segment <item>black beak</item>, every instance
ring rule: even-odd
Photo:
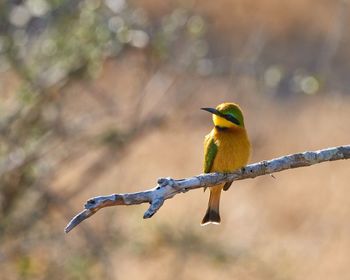
[[[241,125],[240,124],[239,120],[238,120],[234,117],[231,115],[227,115],[222,113],[216,109],[212,108],[201,108],[201,110],[203,110],[219,116],[237,125]]]
[[[200,109],[211,113],[214,114],[219,115],[217,116],[223,117],[223,114],[219,112],[219,111],[214,108],[202,108]]]

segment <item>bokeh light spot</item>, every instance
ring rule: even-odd
[[[26,2],[26,6],[27,8],[30,12],[32,16],[40,17],[44,15],[50,10],[50,6],[49,5],[46,1],[42,0],[27,0]]]
[[[281,80],[281,79],[283,75],[281,68],[277,66],[271,66],[265,71],[264,76],[264,81],[267,86],[273,88],[277,86]]]
[[[186,24],[188,18],[187,13],[188,12],[184,9],[178,8],[172,13],[171,17],[173,21],[175,21],[178,26],[182,26]]]
[[[111,17],[108,22],[108,26],[111,31],[116,32],[121,28],[124,26],[124,21],[121,17],[117,16],[113,16],[115,17]]]
[[[317,79],[315,77],[311,76],[306,76],[301,80],[301,84],[300,85],[302,90],[305,94],[312,95],[317,93],[319,89],[319,83]]]
[[[147,46],[149,42],[149,37],[147,33],[141,30],[132,30],[131,32],[130,30],[131,37],[130,44],[135,47],[139,48],[143,48]]]
[[[189,33],[197,37],[203,35],[205,32],[205,23],[202,17],[196,15],[191,17],[188,22],[188,29]]]
[[[125,5],[125,0],[105,0],[106,5],[115,13],[119,13],[120,12],[124,9]]]
[[[12,24],[19,27],[23,27],[24,26],[28,23],[32,16],[28,9],[23,5],[18,5],[20,6],[15,6],[10,12],[9,19]]]

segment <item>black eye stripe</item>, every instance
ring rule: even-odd
[[[231,122],[236,123],[234,124],[240,125],[240,123],[236,118],[231,115],[227,114],[223,115],[225,116],[225,119],[229,120]]]

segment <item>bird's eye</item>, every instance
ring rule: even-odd
[[[231,122],[236,124],[239,125],[240,125],[240,123],[238,119],[233,116],[229,114],[227,114],[226,116],[225,114],[225,118]]]

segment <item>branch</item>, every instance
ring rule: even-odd
[[[165,200],[173,197],[177,194],[186,192],[194,189],[211,187],[223,183],[246,179],[282,171],[284,170],[312,165],[327,161],[331,161],[350,158],[350,145],[346,145],[315,151],[311,151],[284,156],[270,160],[251,164],[232,173],[212,173],[202,174],[188,178],[175,180],[171,178],[160,178],[156,187],[148,190],[134,193],[116,194],[105,196],[100,196],[94,197],[88,200],[85,205],[85,209],[74,217],[68,224],[65,229],[66,234],[80,223],[94,214],[102,208],[111,206],[122,205],[134,205],[149,202],[150,206],[143,216],[144,219],[152,217],[163,204]]]

